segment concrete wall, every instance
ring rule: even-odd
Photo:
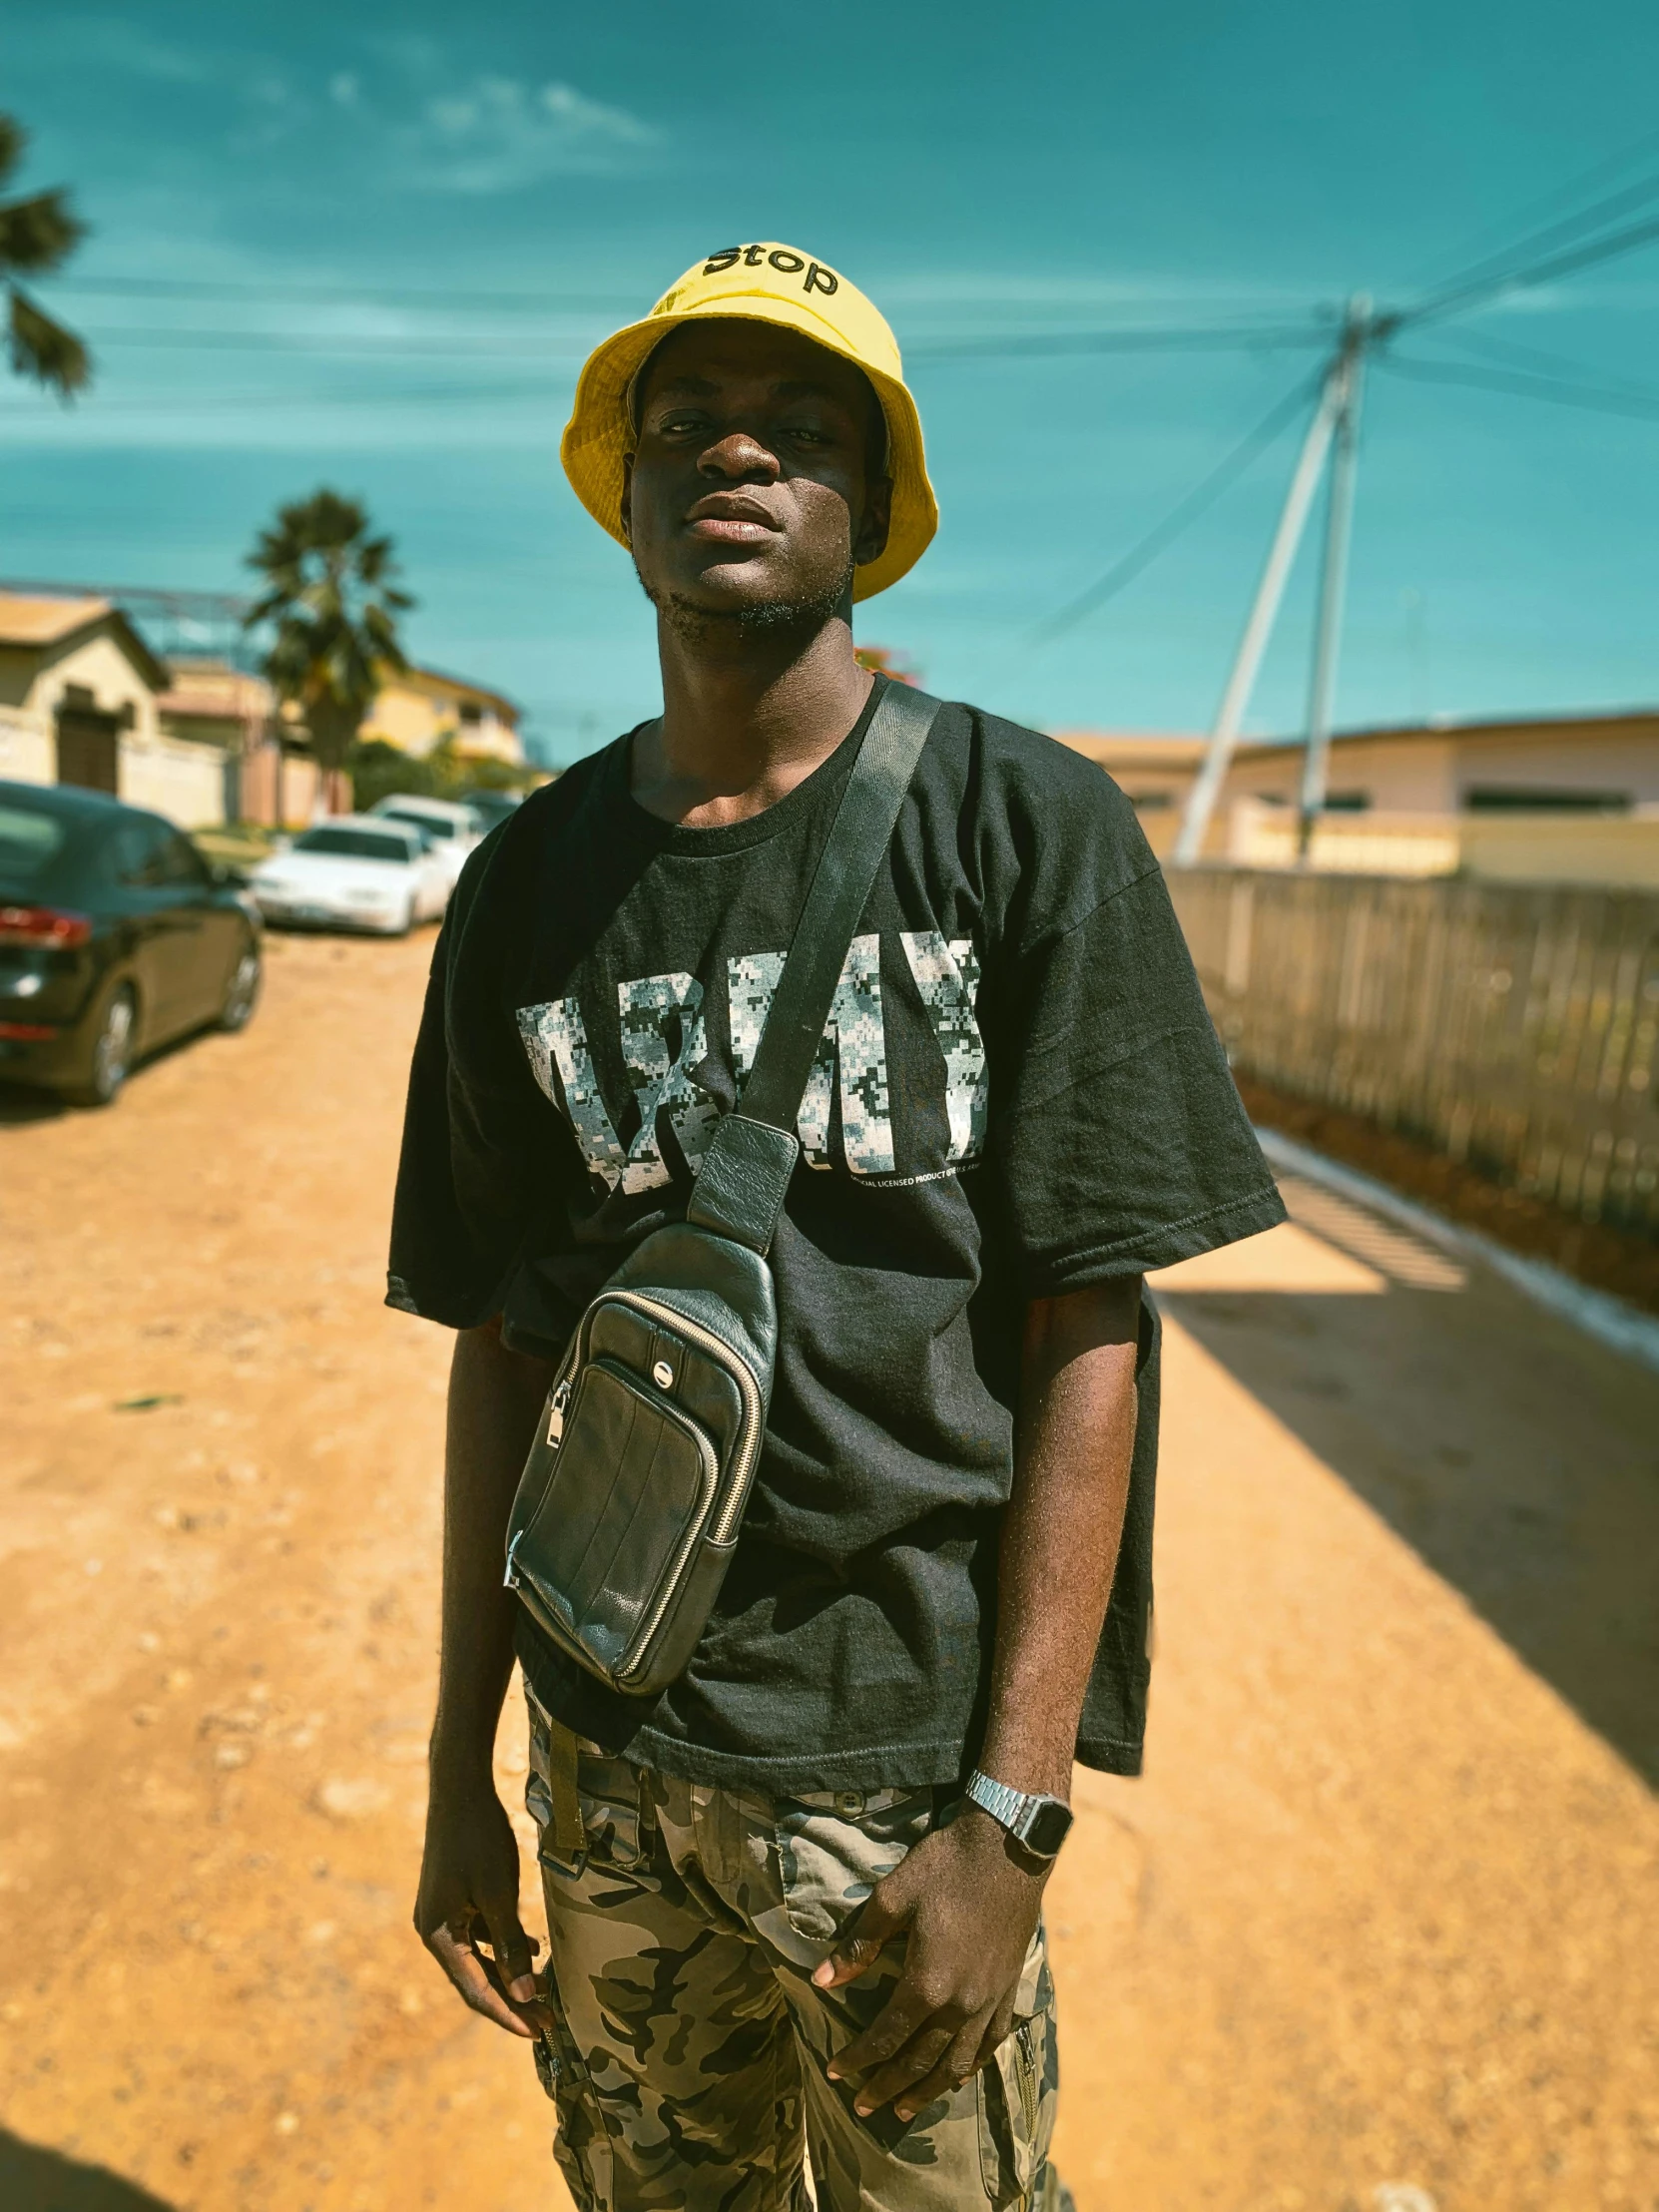
[[[123,802],[162,814],[185,830],[214,827],[225,823],[225,755],[218,747],[184,742],[156,733],[148,737],[126,732],[119,743],[118,796]]]
[[[1450,815],[1467,808],[1471,791],[1608,794],[1640,806],[1659,805],[1659,715],[1606,721],[1563,722],[1542,728],[1517,725],[1380,734],[1336,741],[1329,760],[1332,799],[1361,798],[1371,811],[1393,815]],[[1165,750],[1149,740],[1082,735],[1060,739],[1105,767],[1132,798],[1139,798],[1142,825],[1160,855],[1168,850],[1196,771],[1199,749],[1188,739],[1165,740]],[[1299,798],[1304,756],[1300,745],[1260,750],[1246,746],[1232,764],[1218,812],[1226,816],[1240,799],[1266,800],[1294,806]],[[1206,850],[1221,853],[1227,840],[1211,838]],[[1144,803],[1156,795],[1175,804],[1158,808]]]
[[[1458,740],[1456,771],[1459,804],[1466,804],[1468,791],[1479,786],[1624,794],[1637,805],[1659,805],[1659,717],[1648,726],[1611,732],[1590,724],[1569,727],[1565,736],[1530,735],[1523,732],[1467,733]]]
[[[310,757],[291,753],[283,755],[274,740],[255,748],[240,764],[240,820],[273,829],[299,829],[309,824],[318,810],[319,773]],[[335,772],[329,780],[328,813],[339,814],[352,812],[352,781],[346,772]]]
[[[49,785],[56,781],[56,757],[55,740],[50,728],[14,709],[0,708],[0,780]]]
[[[1346,740],[1331,749],[1330,782],[1332,794],[1365,793],[1372,808],[1392,812],[1450,813],[1457,805],[1456,742],[1450,738],[1413,738],[1406,740]],[[1304,757],[1301,747],[1287,747],[1277,756],[1235,761],[1225,788],[1225,800],[1247,797],[1274,798],[1293,805],[1299,797]]]
[[[225,821],[224,791],[226,755],[217,747],[174,740],[160,733],[151,714],[148,727],[120,733],[117,758],[118,797],[126,803],[158,812],[186,830],[217,826]],[[48,785],[57,783],[57,749],[55,725],[50,715],[28,714],[0,707],[0,780]]]
[[[1404,813],[1374,811],[1323,816],[1316,828],[1308,861],[1315,872],[1400,876],[1462,875],[1486,881],[1659,890],[1659,806],[1620,816],[1576,812]],[[1224,853],[1232,865],[1261,869],[1293,868],[1300,862],[1297,819],[1291,808],[1243,798],[1229,812]],[[1222,856],[1212,836],[1206,857]]]

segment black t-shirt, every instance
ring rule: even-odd
[[[1050,739],[953,705],[935,723],[848,956],[799,1124],[804,1152],[772,1250],[782,1333],[767,1437],[736,1557],[690,1671],[654,1704],[614,1696],[562,1658],[521,1618],[520,1658],[553,1714],[633,1759],[691,1779],[788,1791],[949,1782],[971,1765],[989,1682],[1000,1514],[1009,1495],[1023,1316],[1027,1302],[1150,1270],[1272,1226],[1284,1213],[1220,1051],[1157,865],[1122,793],[1099,769]],[[586,1302],[639,1237],[681,1214],[712,1129],[742,1087],[810,876],[874,699],[847,740],[786,799],[753,820],[710,830],[669,826],[630,797],[627,737],[529,799],[468,861],[439,941],[412,1073],[392,1239],[389,1303],[460,1329],[502,1312],[509,1345],[556,1357]],[[1157,1317],[1147,1301],[1138,1360],[1139,1420],[1123,1549],[1078,1737],[1078,1758],[1106,1771],[1138,1772],[1145,1718],[1157,1416]]]

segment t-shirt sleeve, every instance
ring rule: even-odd
[[[536,1093],[507,1008],[501,1004],[488,944],[489,923],[464,876],[438,939],[411,1066],[390,1239],[387,1304],[454,1328],[475,1327],[500,1312],[524,1250],[545,1248],[553,1179],[551,1151],[536,1116]]]
[[[1003,1082],[992,1081],[992,1148],[1025,1297],[1044,1297],[1159,1268],[1269,1228],[1285,1218],[1284,1207],[1243,1107],[1205,1004],[1163,877],[1136,832],[1126,856],[1137,869],[1074,920],[1065,917],[1013,958],[1004,995]]]

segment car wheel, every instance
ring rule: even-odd
[[[253,1015],[259,998],[263,975],[262,962],[257,947],[250,941],[245,946],[229,978],[218,1019],[219,1029],[234,1033],[246,1028]]]
[[[137,1002],[130,986],[118,986],[106,1001],[94,1039],[87,1082],[66,1092],[71,1102],[88,1107],[104,1107],[113,1103],[123,1088],[131,1066],[137,1026]]]

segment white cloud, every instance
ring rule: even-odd
[[[590,98],[568,84],[554,80],[537,86],[512,78],[484,74],[451,93],[427,99],[413,123],[392,125],[389,132],[403,157],[406,181],[421,189],[480,195],[512,191],[558,173],[609,171],[634,165],[659,142],[659,133],[628,111]]]

